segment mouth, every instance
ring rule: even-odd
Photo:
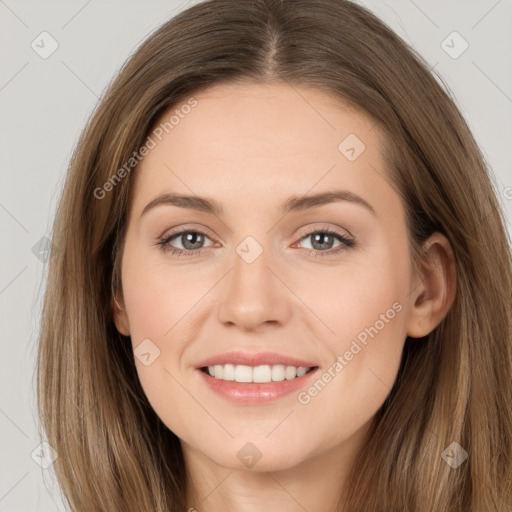
[[[312,372],[318,368],[317,366],[308,367],[277,364],[275,365],[264,365],[252,366],[237,364],[218,364],[214,365],[206,366],[200,368],[201,371],[213,379],[217,380],[244,383],[262,384],[266,383],[287,381],[292,380],[299,379],[307,374]]]
[[[259,405],[279,399],[297,392],[311,381],[320,368],[315,362],[297,358],[289,355],[266,351],[255,352],[239,351],[232,351],[207,358],[196,365],[195,370],[202,384],[215,394],[235,404]]]
[[[265,356],[267,360],[265,365],[260,354],[260,362],[252,360],[252,364],[240,364],[239,361],[248,362],[246,356],[236,357],[230,357],[231,362],[223,363],[219,357],[206,362],[215,364],[201,364],[196,370],[206,388],[226,400],[237,405],[262,405],[299,392],[303,388],[311,384],[312,380],[319,370],[319,366],[299,366],[308,362],[287,358],[286,362],[281,356],[271,357]],[[295,367],[292,363],[300,364]],[[289,364],[276,364],[284,362]]]

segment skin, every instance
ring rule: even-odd
[[[410,255],[404,208],[386,173],[380,151],[383,135],[370,117],[349,107],[342,100],[313,88],[239,83],[214,86],[194,96],[199,104],[152,149],[137,168],[121,265],[122,289],[117,293],[116,326],[124,335],[130,335],[134,349],[148,337],[161,353],[148,367],[135,358],[139,378],[149,401],[164,423],[181,439],[189,476],[188,505],[202,511],[332,510],[343,489],[343,483],[355,455],[365,441],[371,420],[383,403],[395,381],[406,336],[421,337],[431,332],[446,314],[453,301],[455,276],[450,243],[437,233],[429,240],[424,263],[433,266],[430,271],[415,273]],[[373,325],[397,302],[402,308],[307,405],[300,404],[296,393],[263,405],[234,404],[207,389],[194,366],[205,358],[231,350],[251,352],[273,351],[313,361],[325,372],[365,329]],[[370,203],[376,214],[357,203],[342,201],[283,215],[281,205],[290,195],[302,196],[335,189],[351,191]],[[225,209],[222,216],[163,204],[140,216],[144,207],[158,195],[169,192],[214,198]],[[173,255],[156,244],[174,228],[195,229],[206,233],[200,255]],[[331,255],[322,254],[343,244],[336,238],[316,244],[308,232],[329,228],[356,240],[356,245]],[[337,148],[348,134],[355,134],[367,147],[355,161],[349,161]],[[249,264],[235,250],[247,236],[253,236],[264,252]],[[236,454],[249,441],[258,448],[262,458],[249,469]],[[183,250],[188,240],[178,236],[169,244]],[[178,104],[161,117],[167,120]]]

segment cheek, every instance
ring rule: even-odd
[[[399,293],[388,282],[388,287],[375,287],[375,280],[369,288],[373,293],[358,288],[359,294],[350,298],[340,310],[337,321],[331,324],[336,332],[324,346],[330,352],[330,359],[310,387],[303,389],[298,397],[297,421],[308,426],[308,431],[313,438],[326,440],[320,443],[319,450],[328,448],[332,439],[345,440],[361,429],[375,414],[382,405],[392,389],[399,368],[405,336],[404,319],[406,309],[399,299]]]
[[[405,242],[394,251],[391,249],[375,252],[375,256],[349,268],[338,269],[320,288],[317,281],[316,301],[311,292],[313,281],[307,282],[302,291],[301,297],[306,297],[309,289],[309,299],[315,306],[315,311],[329,328],[329,334],[323,337],[323,349],[327,348],[330,358],[314,389],[305,390],[300,403],[307,406],[312,418],[321,418],[325,407],[350,430],[367,421],[380,407],[391,390],[399,368],[403,347],[406,338],[407,310],[406,300],[410,291],[409,268],[408,258],[402,258],[400,265],[396,264],[398,252],[407,250]]]
[[[180,366],[183,354],[187,347],[187,336],[184,332],[189,324],[194,312],[194,306],[205,293],[201,280],[190,277],[191,272],[186,270],[184,266],[177,270],[165,264],[165,258],[156,259],[151,252],[145,253],[132,250],[127,242],[127,249],[123,258],[123,292],[125,304],[129,319],[131,341],[135,354],[135,364],[141,385],[152,408],[167,426],[185,438],[190,430],[190,421],[201,412],[195,409],[196,404],[182,386],[183,377]],[[146,360],[143,354],[150,354]]]
[[[143,339],[150,338],[162,347],[163,341],[173,339],[172,347],[179,351],[179,340],[182,336],[177,337],[172,334],[179,332],[187,321],[188,317],[207,290],[204,279],[185,265],[172,267],[161,255],[155,253],[158,249],[137,252],[128,248],[123,263],[123,290],[126,307],[128,314],[132,341],[135,345]]]
[[[382,351],[387,349],[395,350],[402,345],[406,322],[406,300],[410,291],[409,265],[406,259],[397,264],[397,253],[408,250],[404,245],[403,249],[384,248],[370,253],[368,257],[355,258],[344,264],[329,268],[315,268],[294,280],[294,290],[310,311],[304,310],[303,318],[308,319],[310,331],[321,333],[322,344],[329,347],[331,354],[341,354],[350,349],[352,342],[357,339],[367,348],[366,355],[382,355]],[[369,340],[375,339],[379,341],[370,347]]]

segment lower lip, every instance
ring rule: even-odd
[[[228,381],[212,377],[201,370],[197,370],[208,387],[217,394],[229,400],[237,403],[258,404],[276,400],[299,390],[305,386],[310,379],[312,375],[316,374],[318,367],[303,375],[303,376],[277,382],[261,383],[241,383],[234,381]]]

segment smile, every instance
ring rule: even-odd
[[[254,366],[227,364],[223,365],[220,364],[204,367],[201,370],[216,379],[241,383],[261,383],[280,382],[285,380],[289,380],[302,377],[314,368],[301,366],[299,367],[288,365],[264,365]]]

